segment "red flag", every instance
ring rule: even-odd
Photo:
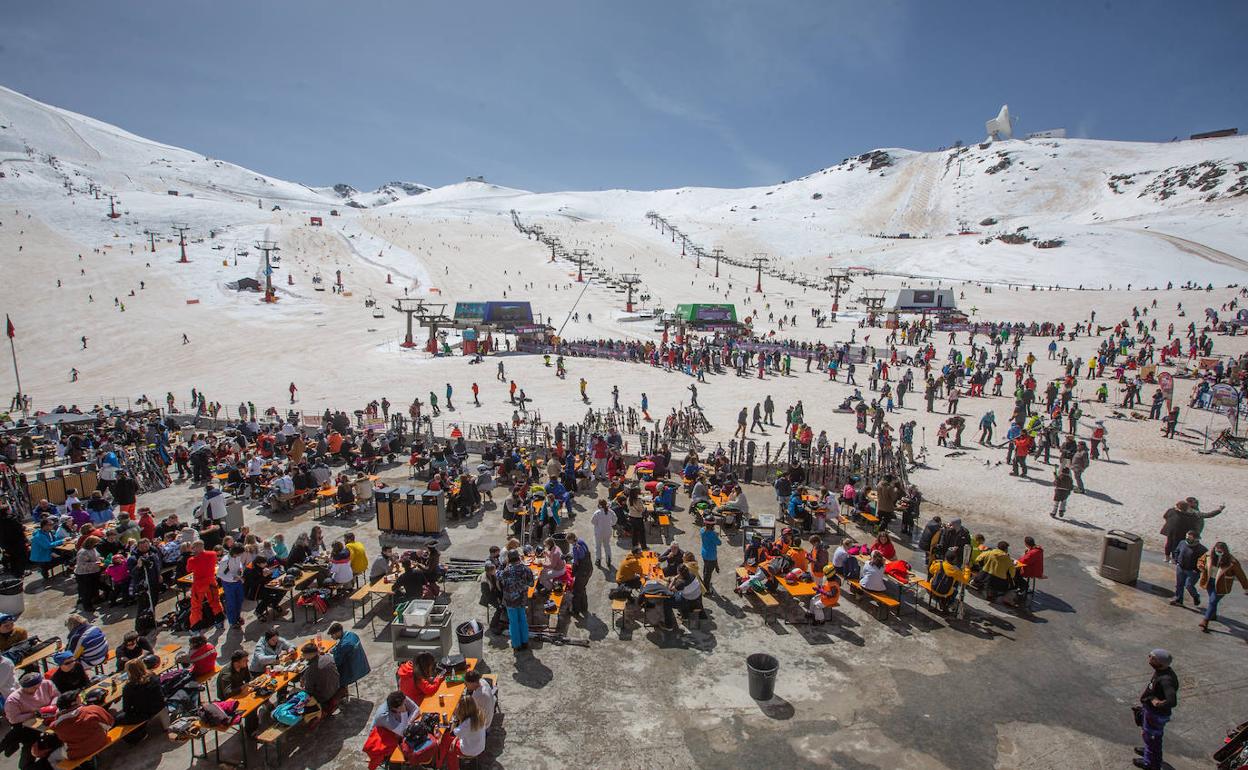
[[[7,336],[12,340],[15,336],[15,328],[9,316],[6,314]]]

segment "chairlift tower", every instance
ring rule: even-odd
[[[830,284],[834,295],[832,307],[832,319],[835,320],[835,316],[839,309],[839,297],[854,282],[848,270],[831,270],[825,281]]]
[[[571,252],[570,259],[576,264],[578,269],[577,278],[577,282],[584,282],[583,275],[583,264],[588,261],[589,251],[582,249],[576,249]]]
[[[110,206],[110,212],[108,216],[111,219],[118,219],[121,215],[116,211],[115,204],[115,196],[111,194],[108,195]]]
[[[633,300],[634,291],[636,286],[641,283],[641,279],[638,273],[627,273],[619,275],[618,279],[621,283],[625,284],[627,292],[626,311],[631,313],[634,309]]]
[[[754,263],[757,273],[756,290],[754,291],[762,293],[761,280],[763,265],[769,261],[769,257],[764,253],[760,252],[752,256],[750,261]]]
[[[171,226],[179,235],[179,243],[181,251],[181,255],[178,263],[189,263],[189,259],[187,258],[185,233],[191,228],[187,223],[179,223],[175,222]]]
[[[436,352],[438,326],[452,324],[452,319],[445,315],[446,303],[432,304],[426,304],[423,299],[405,297],[396,299],[392,309],[406,315],[406,332],[404,342],[400,343],[400,347],[412,349],[417,347],[413,337],[413,318],[417,321],[421,327],[428,327],[430,331],[426,347],[429,352]]]
[[[155,240],[157,233],[154,231],[145,229],[143,232],[144,235],[148,237],[150,245],[150,252],[155,253],[156,249],[155,244]]]
[[[254,244],[257,249],[263,252],[264,256],[265,291],[264,302],[268,303],[272,303],[277,301],[272,281],[272,273],[274,268],[274,264],[279,258],[272,256],[272,252],[281,251],[275,241],[267,240],[258,240]]]
[[[719,272],[720,262],[725,251],[721,248],[714,248],[712,252],[715,259],[715,278],[718,278],[720,274]]]

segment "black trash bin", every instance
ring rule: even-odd
[[[476,620],[459,624],[456,628],[456,634],[459,646],[460,654],[467,658],[480,659],[483,655],[483,638],[485,629],[483,624]]]
[[[556,532],[551,537],[556,547],[560,549],[566,558],[570,553],[570,546],[569,546],[566,533],[560,532]]]
[[[778,659],[771,655],[763,653],[755,653],[747,657],[748,684],[750,696],[756,700],[768,700],[773,697],[779,664]]]
[[[0,613],[19,615],[24,611],[24,584],[21,578],[2,578],[0,582]]]

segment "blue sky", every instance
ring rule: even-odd
[[[1021,132],[1065,126],[1073,136],[1156,141],[1232,125],[1248,131],[1248,65],[1243,55],[1248,3],[1054,0],[1045,3],[780,1],[484,2],[265,0],[170,3],[122,0],[116,3],[43,1],[6,5],[0,43],[0,82],[36,98],[116,124],[135,133],[245,165],[271,175],[317,185],[345,182],[367,189],[392,179],[445,185],[479,173],[496,183],[536,190],[756,185],[790,179],[876,147],[927,149],[983,138],[983,123],[1008,101]]]

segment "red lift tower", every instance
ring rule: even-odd
[[[641,283],[641,277],[636,273],[626,273],[619,276],[617,280],[625,285],[627,290],[626,311],[631,313],[634,309],[633,298],[635,287]]]
[[[751,259],[756,268],[757,272],[756,292],[762,292],[761,281],[761,277],[763,265],[769,261],[769,257],[760,252],[754,255]]]

